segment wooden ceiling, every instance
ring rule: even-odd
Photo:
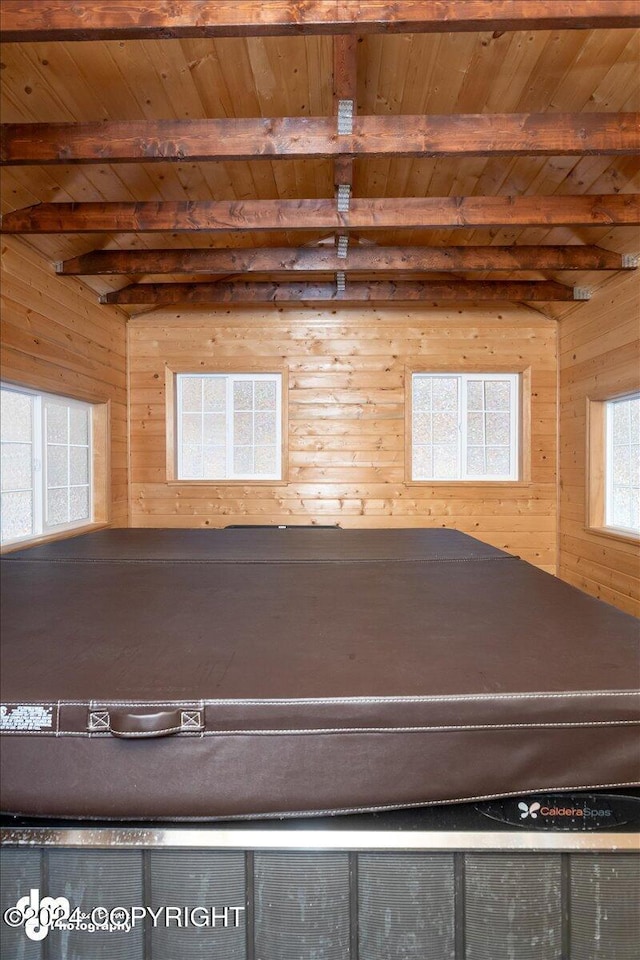
[[[617,271],[637,266],[640,215],[639,48],[640,4],[635,0],[409,0],[402,2],[339,0],[234,0],[1,0],[2,230],[23,236],[64,274],[78,275],[102,298],[136,314],[166,303],[403,303],[486,300],[527,302],[549,315],[560,315]]]

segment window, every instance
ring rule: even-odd
[[[177,480],[280,480],[282,475],[282,375],[270,373],[241,373],[213,374],[177,374]]]
[[[587,405],[588,445],[587,500],[587,527],[599,532],[623,538],[640,536],[640,393],[632,393],[616,398],[589,398]]]
[[[2,542],[6,543],[84,525],[92,520],[92,430],[91,405],[66,398],[3,386],[0,393],[1,408],[1,496],[0,509]]]
[[[452,480],[479,481],[512,481],[518,478],[518,394],[519,376],[515,374],[451,374],[412,373],[411,398],[411,476],[413,481]]]
[[[606,402],[606,465],[605,526],[626,530],[640,534],[640,394],[634,396]]]

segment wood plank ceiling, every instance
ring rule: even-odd
[[[619,270],[637,267],[640,215],[639,48],[640,4],[635,0],[435,0],[429,3],[340,0],[215,2],[200,0],[2,0],[2,232],[21,234],[62,273],[78,275],[101,297],[135,314],[168,303],[384,303],[494,300],[527,302],[557,317]]]

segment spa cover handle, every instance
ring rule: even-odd
[[[182,710],[168,710],[152,712],[144,712],[111,708],[109,712],[109,730],[114,736],[123,738],[160,737],[179,733],[183,728]]]

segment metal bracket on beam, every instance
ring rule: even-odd
[[[351,187],[347,184],[339,184],[337,190],[337,208],[339,213],[349,213],[351,194]]]
[[[338,135],[352,135],[353,131],[353,113],[354,103],[352,99],[338,100],[338,111],[337,115],[338,127]]]
[[[346,275],[344,271],[340,271],[336,273],[336,290],[338,294],[342,294],[345,292],[346,282]]]
[[[592,296],[592,292],[589,288],[575,286],[573,289],[573,294],[574,300],[590,300]]]
[[[640,259],[638,254],[622,254],[622,267],[625,269],[637,269],[640,263]]]
[[[338,237],[337,244],[337,257],[341,259],[346,259],[348,251],[349,237],[345,235]]]

